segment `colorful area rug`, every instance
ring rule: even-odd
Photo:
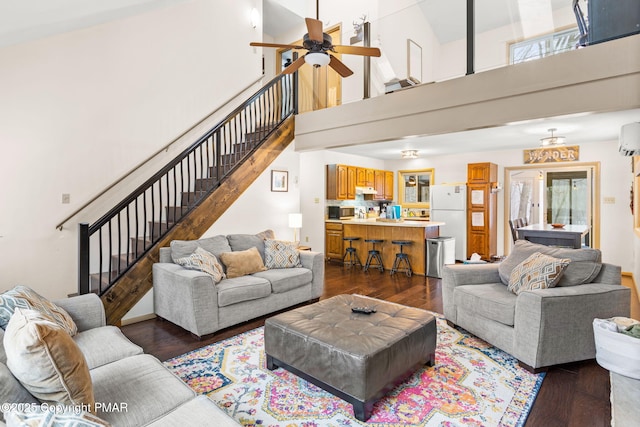
[[[514,358],[466,332],[449,327],[441,315],[437,315],[438,337],[435,366],[422,368],[406,381],[376,403],[371,418],[365,423],[354,418],[351,405],[281,368],[273,371],[266,370],[262,327],[169,360],[164,364],[198,393],[206,395],[228,414],[244,426],[300,427],[395,426],[438,426],[442,427],[465,426],[523,426],[543,380],[545,374],[534,375],[519,367]]]

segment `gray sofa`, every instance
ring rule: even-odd
[[[180,326],[198,337],[213,333],[224,328],[298,304],[316,299],[322,295],[324,287],[324,258],[321,252],[299,251],[300,268],[273,268],[238,277],[224,279],[216,284],[211,275],[200,271],[184,268],[173,260],[188,256],[200,247],[219,258],[226,252],[239,252],[256,246],[264,262],[265,256],[265,238],[273,238],[273,233],[268,230],[255,235],[243,234],[219,235],[192,241],[173,241],[169,248],[160,248],[159,262],[153,265],[154,310],[156,315]]]
[[[523,367],[535,372],[552,365],[596,358],[592,323],[594,318],[607,318],[615,316],[629,317],[630,307],[630,289],[621,285],[621,269],[617,266],[601,262],[600,250],[586,248],[580,249],[556,248],[518,240],[512,252],[502,263],[459,265],[446,266],[443,271],[442,292],[444,314],[448,322],[459,326],[517,358]],[[514,268],[536,251],[557,258],[572,259],[556,287],[526,291],[517,295],[506,288],[511,274]]]
[[[95,401],[101,403],[104,410],[98,410],[95,415],[116,427],[198,425],[235,426],[239,425],[205,396],[199,396],[154,357],[143,353],[143,349],[132,343],[115,326],[107,326],[103,305],[99,297],[93,294],[88,294],[54,302],[69,313],[78,327],[78,332],[73,338],[83,354],[89,367]],[[3,343],[0,347],[0,403],[39,403],[15,378],[7,368],[5,351]],[[4,341],[4,331],[0,328],[0,342]],[[0,412],[0,426],[4,423]],[[108,410],[109,404],[117,405]]]

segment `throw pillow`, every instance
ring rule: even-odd
[[[239,277],[257,272],[266,270],[261,256],[257,248],[252,247],[244,251],[228,252],[223,253],[220,255],[222,263],[226,266],[227,277],[232,278]]]
[[[77,326],[69,314],[63,309],[40,295],[33,290],[25,286],[16,286],[15,288],[0,295],[0,328],[5,329],[16,308],[30,309],[35,310],[40,312],[50,320],[56,323],[66,330],[70,336],[74,336],[77,332]]]
[[[187,269],[201,271],[212,276],[215,283],[219,282],[226,277],[225,276],[223,268],[220,264],[215,256],[201,247],[197,247],[194,253],[186,257],[182,258],[174,259],[175,263],[182,266]]]
[[[532,254],[538,252],[556,258],[567,258],[571,260],[570,265],[568,265],[557,286],[573,286],[585,283],[591,283],[599,273],[602,266],[600,250],[591,248],[582,248],[578,249],[548,246],[530,242],[525,240],[517,240],[511,252],[507,258],[500,263],[499,268],[499,272],[502,283],[508,285],[511,273],[513,269]]]
[[[61,412],[57,411],[48,411],[43,409],[24,411],[10,411],[7,415],[7,421],[8,427],[15,426],[25,426],[68,427],[110,427],[111,424],[85,411],[78,411],[73,408]]]
[[[65,405],[90,405],[89,408],[93,408],[95,403],[90,373],[85,358],[71,336],[59,325],[37,311],[33,310],[16,308],[5,332],[4,343],[7,356],[7,365],[10,371],[31,394],[43,402],[59,403]]]
[[[256,247],[264,262],[265,257],[264,250],[264,241],[267,239],[275,239],[275,233],[271,230],[266,230],[254,235],[244,234],[233,234],[227,235],[227,238],[232,251],[236,252],[246,250],[252,247]]]
[[[561,259],[555,258],[536,252],[530,256],[520,264],[513,269],[509,280],[508,289],[516,294],[516,295],[527,290],[544,289],[554,287],[559,281],[565,269],[571,261],[570,259]]]
[[[267,269],[284,268],[291,268],[302,267],[297,244],[298,243],[268,239],[265,242],[265,266]]]

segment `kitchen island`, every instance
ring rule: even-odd
[[[326,220],[326,247],[325,252],[328,259],[337,259],[341,261],[344,254],[344,245],[348,246],[348,242],[343,242],[343,237],[360,237],[353,244],[362,263],[366,262],[368,251],[372,248],[372,244],[365,242],[365,239],[379,239],[385,241],[381,244],[376,244],[376,248],[380,251],[385,269],[390,270],[393,265],[396,253],[400,250],[398,245],[392,245],[391,240],[405,240],[412,241],[413,245],[405,246],[403,251],[408,254],[414,274],[426,275],[426,239],[439,237],[439,228],[445,222],[425,221],[413,221],[408,218],[400,222],[390,221],[382,221],[377,218],[369,218],[367,219]]]

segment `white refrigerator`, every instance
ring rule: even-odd
[[[467,190],[466,185],[444,185],[430,185],[430,220],[443,222],[446,224],[440,227],[440,236],[449,236],[455,238],[455,259],[459,261],[465,261],[467,248],[467,235],[466,224],[467,214],[466,210],[467,196]]]

